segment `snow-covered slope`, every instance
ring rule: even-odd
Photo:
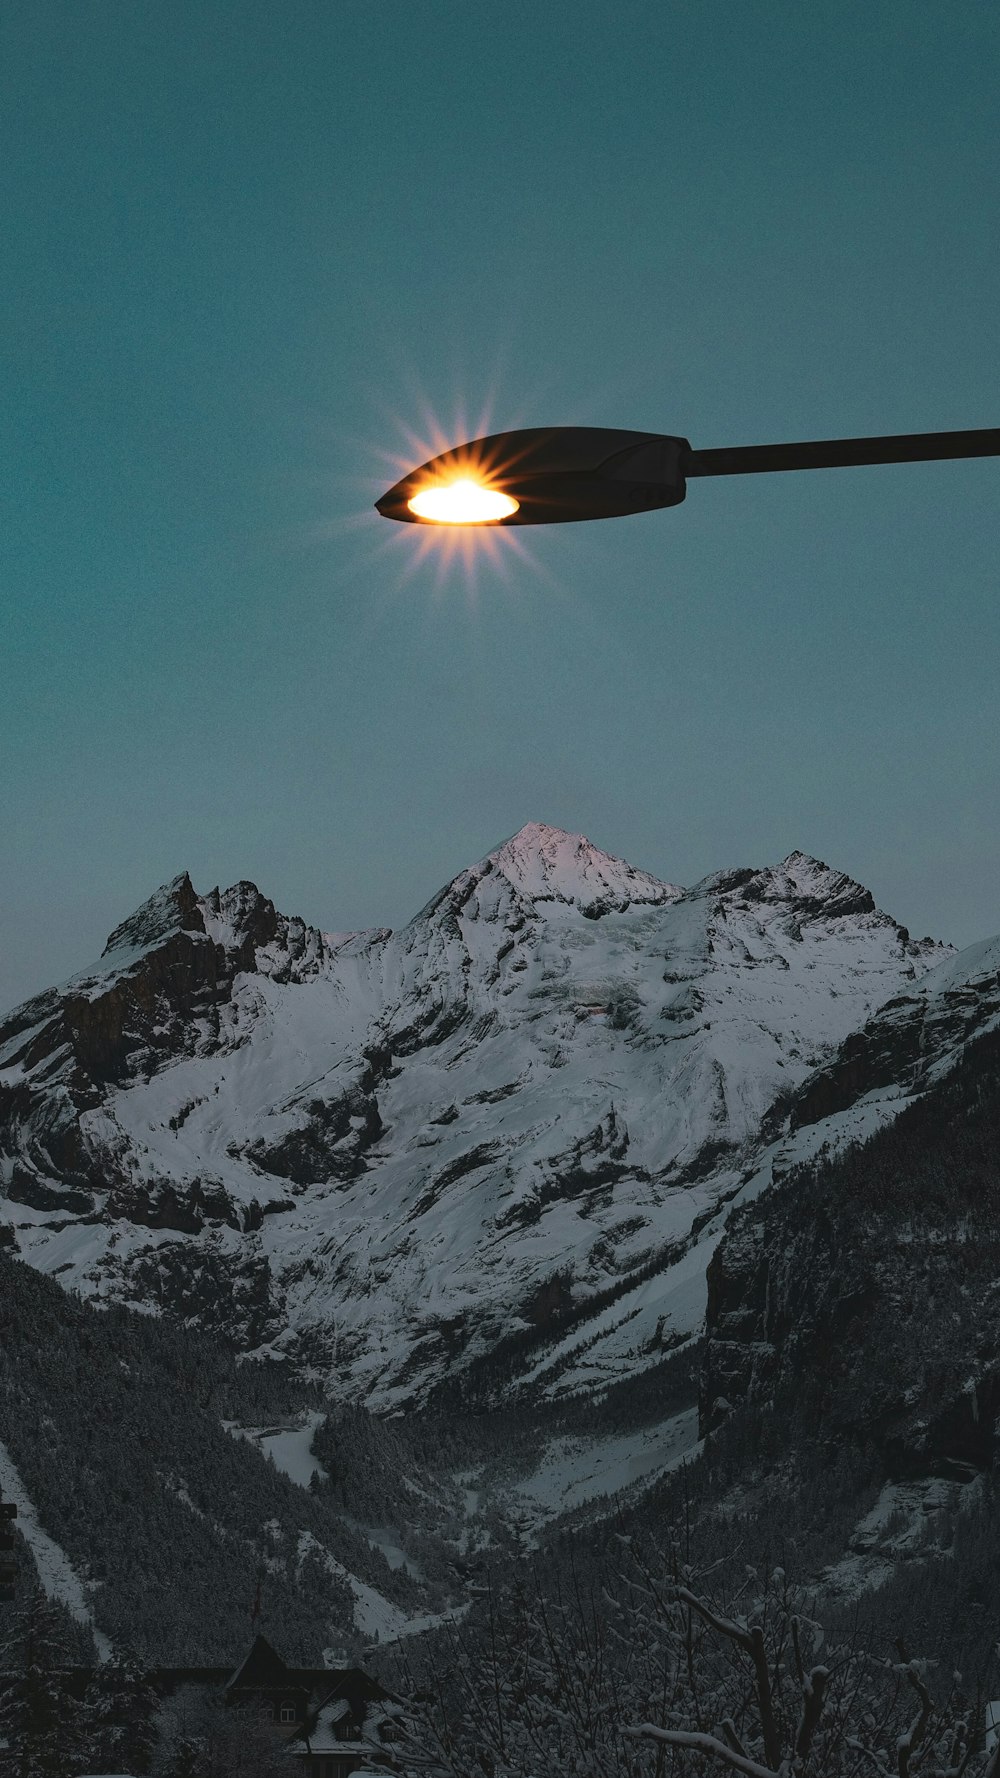
[[[65,1552],[45,1530],[41,1523],[34,1505],[4,1445],[0,1442],[0,1495],[17,1507],[17,1529],[29,1547],[39,1581],[47,1597],[57,1600],[67,1608],[73,1618],[90,1631],[98,1658],[102,1662],[111,1658],[112,1644],[95,1624],[92,1598],[87,1595],[93,1590],[79,1575]]]
[[[384,1409],[421,1399],[460,1373],[483,1389],[581,1387],[649,1362],[698,1322],[706,1256],[695,1240],[750,1177],[797,1095],[818,1068],[835,1078],[840,1049],[882,1008],[930,1006],[922,979],[950,953],[926,940],[916,944],[853,880],[797,852],[775,867],[725,872],[683,891],[556,829],[531,824],[449,884],[402,931],[325,935],[283,916],[248,882],[199,898],[186,875],[166,886],[115,932],[100,963],[13,1013],[0,1033],[0,1115],[5,1223],[24,1258],[75,1288],[128,1298],[226,1328],[249,1349],[281,1352],[314,1366],[337,1391]]]

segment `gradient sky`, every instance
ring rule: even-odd
[[[997,516],[1000,460],[697,481],[678,511],[480,539],[472,565],[372,512],[373,499],[433,446],[512,425],[574,422],[682,433],[696,446],[999,425],[1000,14],[994,0],[534,0],[353,3],[339,0],[13,0],[0,39],[2,594],[0,1006],[88,964],[113,926],[162,881],[188,868],[199,891],[249,876],[284,909],[329,929],[405,922],[446,878],[529,819],[559,824],[677,883],[802,848],[858,876],[911,929],[965,943],[1000,928]]]

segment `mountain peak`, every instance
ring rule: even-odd
[[[204,923],[200,905],[188,873],[184,872],[159,888],[110,934],[102,956],[109,957],[115,952],[146,949],[179,931],[205,932]]]
[[[213,939],[229,948],[244,948],[249,940],[254,947],[271,944],[278,932],[280,919],[273,902],[262,894],[256,885],[248,879],[242,879],[225,890],[214,888],[198,902],[205,928]]]
[[[613,911],[622,911],[634,904],[658,904],[677,900],[684,891],[596,847],[584,834],[573,834],[547,824],[530,822],[492,851],[482,863],[505,877],[520,895],[532,901],[555,901],[574,904],[591,917]]]
[[[763,899],[795,902],[803,911],[835,915],[873,914],[877,912],[873,896],[869,890],[845,873],[829,867],[826,863],[796,849],[778,865],[758,873]]]

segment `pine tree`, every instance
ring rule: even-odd
[[[289,1751],[286,1740],[270,1725],[224,1705],[221,1699],[192,1686],[181,1688],[164,1706],[159,1719],[159,1739],[152,1767],[155,1778],[294,1778],[300,1764]]]
[[[0,1755],[0,1778],[69,1778],[83,1768],[84,1748],[79,1711],[60,1680],[72,1654],[62,1614],[39,1587],[32,1590],[0,1647],[0,1671],[10,1676],[0,1700],[0,1737],[6,1744]]]
[[[156,1725],[157,1739],[151,1769],[157,1778],[200,1778],[205,1762],[205,1739],[203,1733],[203,1697],[197,1687],[184,1686],[167,1698],[159,1712]]]
[[[84,1709],[88,1766],[96,1772],[116,1772],[143,1773],[147,1771],[155,1739],[154,1717],[158,1706],[156,1694],[142,1670],[128,1658],[117,1655],[96,1669],[85,1696]]]

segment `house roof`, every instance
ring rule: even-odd
[[[263,1635],[258,1634],[249,1652],[224,1686],[224,1691],[257,1687],[272,1687],[291,1682],[294,1678],[284,1662]]]
[[[363,1669],[354,1667],[340,1670],[329,1669],[329,1685],[325,1694],[325,1700],[335,1697],[344,1697],[356,1708],[363,1704],[388,1696],[384,1688]]]

